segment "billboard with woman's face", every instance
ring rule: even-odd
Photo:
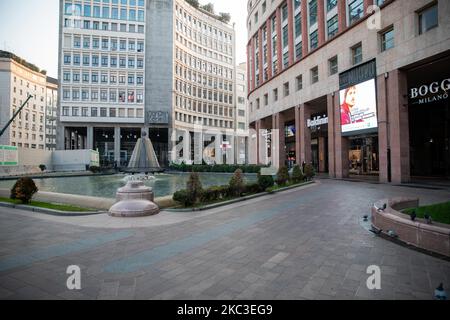
[[[361,133],[373,131],[378,127],[377,118],[375,79],[372,79],[349,87],[340,91],[340,103],[341,125],[342,133],[352,133],[357,131]]]

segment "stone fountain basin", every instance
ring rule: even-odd
[[[147,200],[125,200],[117,203],[111,207],[109,211],[109,215],[115,217],[141,217],[153,215],[158,214],[160,210],[158,206],[154,203]]]

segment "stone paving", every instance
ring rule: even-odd
[[[420,196],[422,204],[445,201],[450,198],[449,190],[435,190],[346,181],[320,180],[316,185],[267,196],[189,216],[184,213],[176,218],[166,216],[180,213],[161,212],[158,223],[141,220],[131,223],[104,216],[73,218],[52,217],[23,211],[0,208],[0,299],[431,299],[435,288],[442,281],[448,293],[450,286],[450,262],[435,258],[375,236],[361,226],[361,216],[370,213],[370,206],[379,199],[395,196]],[[81,290],[69,291],[66,286],[68,265],[78,265],[81,269]],[[366,268],[374,264],[381,267],[381,290],[368,290]]]

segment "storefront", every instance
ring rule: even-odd
[[[307,121],[307,126],[311,131],[311,161],[314,168],[316,172],[323,173],[328,172],[328,119],[327,114],[322,113],[312,115],[311,119]]]
[[[450,56],[446,56],[426,63],[413,68],[407,71],[407,78],[409,94],[408,108],[410,135],[410,155],[411,175],[418,177],[428,177],[450,179],[450,97]]]
[[[348,138],[348,171],[350,175],[360,175],[365,176],[372,175],[379,176],[379,156],[377,104],[376,73],[376,61],[372,60],[340,74],[340,106],[341,128],[342,136]]]

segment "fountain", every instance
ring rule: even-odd
[[[151,140],[147,137],[145,132],[142,132],[141,138],[139,138],[134,149],[128,166],[124,171],[131,174],[125,177],[127,184],[123,187],[118,189],[116,196],[117,203],[112,206],[109,211],[109,216],[120,217],[137,217],[153,215],[159,213],[159,208],[154,202],[154,197],[152,188],[144,186],[143,180],[148,180],[155,177],[148,173],[162,172],[163,170],[160,166],[155,153]]]

